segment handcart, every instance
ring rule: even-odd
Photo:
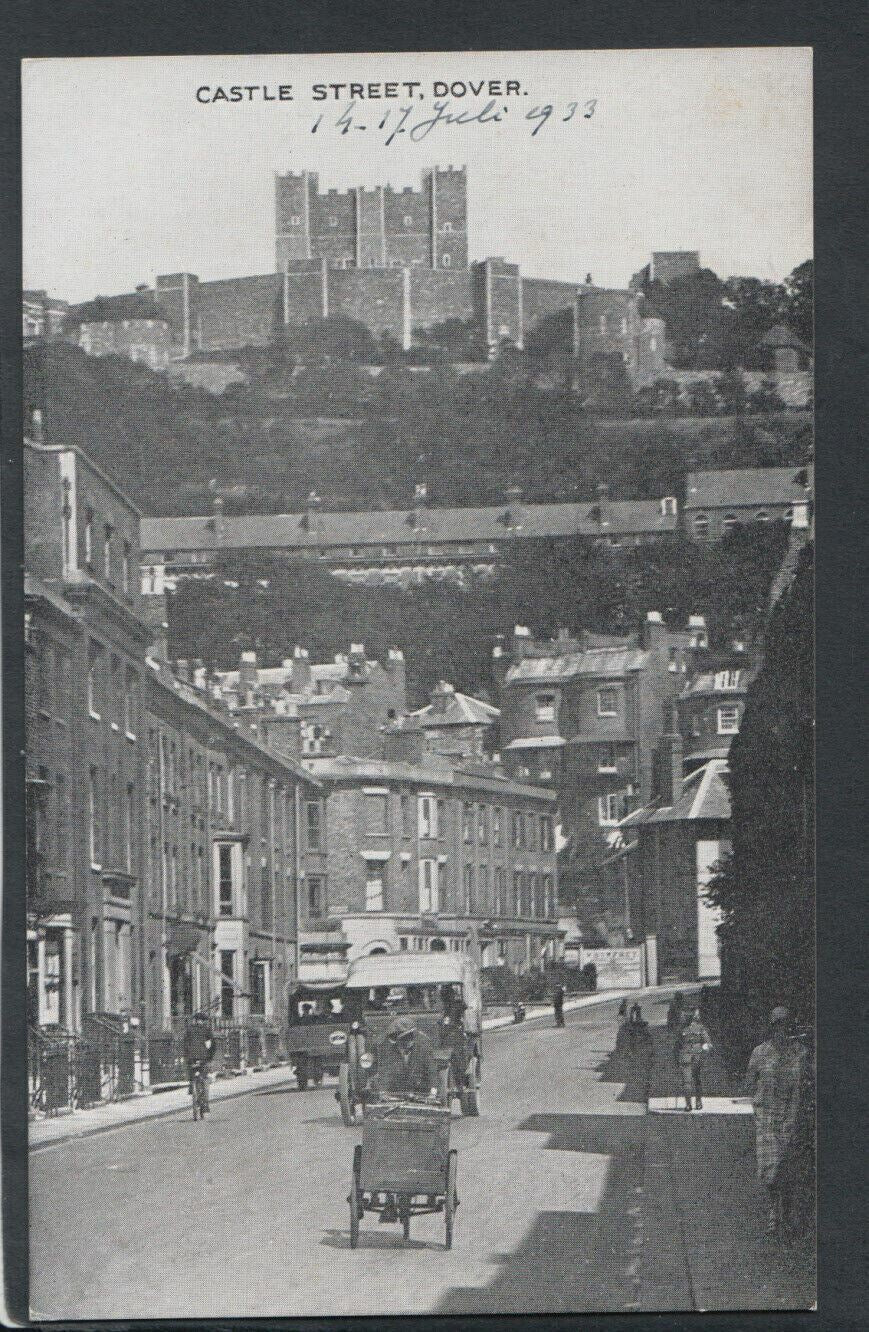
[[[457,1152],[449,1147],[451,1113],[449,1108],[428,1102],[385,1099],[365,1104],[362,1142],[354,1149],[350,1204],[350,1248],[357,1248],[361,1218],[365,1212],[383,1213],[393,1208],[407,1240],[412,1216],[443,1212],[448,1250],[452,1247],[455,1213],[458,1202],[456,1190]]]

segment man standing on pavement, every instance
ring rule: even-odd
[[[789,1038],[789,1010],[778,1005],[770,1013],[770,1039],[756,1047],[750,1056],[746,1078],[746,1093],[752,1097],[755,1117],[757,1176],[767,1186],[770,1202],[768,1229],[774,1233],[791,1226],[792,1190],[786,1166],[792,1147],[805,1069],[805,1052]]]
[[[685,1111],[692,1112],[692,1095],[698,1111],[703,1109],[702,1096],[703,1092],[701,1079],[703,1056],[712,1047],[707,1030],[701,1021],[697,1010],[689,1008],[686,1015],[686,1022],[676,1039],[674,1047],[675,1058],[680,1070],[686,1103]]]

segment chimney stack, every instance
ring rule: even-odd
[[[525,657],[527,648],[530,642],[530,631],[526,626],[516,625],[513,630],[512,649],[512,659],[514,663],[518,663]]]
[[[257,655],[255,651],[242,651],[239,668],[239,693],[243,695],[246,690],[255,688],[257,681]]]
[[[312,540],[316,540],[319,534],[320,522],[320,509],[321,499],[313,489],[309,494],[306,501],[305,524],[308,535]]]
[[[415,486],[411,519],[412,526],[414,530],[419,530],[426,525],[424,511],[428,502],[428,491],[426,483],[418,483]]]
[[[446,681],[440,680],[431,691],[430,700],[433,712],[441,715],[445,713],[448,705],[455,693],[454,687]]]
[[[596,516],[601,530],[609,531],[611,527],[610,489],[608,484],[601,482],[596,485],[597,501],[597,511]]]
[[[701,614],[689,615],[688,622],[688,628],[690,636],[690,645],[692,649],[708,649],[708,631],[705,616]]]
[[[505,514],[505,521],[507,528],[517,530],[522,528],[524,515],[522,500],[523,493],[520,487],[514,485],[508,488],[505,492],[507,507]]]
[[[661,646],[667,638],[667,630],[660,612],[653,609],[647,613],[643,628],[643,647],[648,649],[654,646]]]

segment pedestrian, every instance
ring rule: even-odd
[[[552,998],[555,1020],[556,1027],[564,1027],[565,1024],[563,1011],[564,995],[564,988],[561,984],[557,983],[553,986]]]
[[[681,1030],[684,1006],[684,997],[682,992],[675,992],[668,1009],[666,1024],[669,1031],[673,1033],[677,1033]]]
[[[649,1053],[652,1041],[648,1023],[643,1019],[641,1007],[636,1003],[631,1007],[629,1020],[627,1024],[628,1046],[631,1053]]]
[[[627,998],[623,998],[618,1009],[618,1016],[621,1021],[624,1021],[627,1015]]]
[[[769,1039],[755,1047],[750,1057],[746,1077],[746,1094],[752,1097],[755,1121],[757,1177],[767,1188],[769,1198],[768,1230],[772,1233],[788,1232],[792,1223],[793,1201],[792,1172],[789,1168],[805,1070],[805,1051],[789,1038],[789,1011],[781,1005],[771,1011],[769,1022],[770,1030]]]
[[[686,1104],[684,1109],[690,1113],[695,1107],[698,1111],[703,1109],[702,1067],[704,1056],[711,1048],[711,1042],[707,1031],[701,1020],[697,1009],[688,1007],[682,1028],[674,1043],[674,1055],[680,1072]],[[692,1096],[695,1102],[692,1106]]]

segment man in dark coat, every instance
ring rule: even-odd
[[[214,1036],[210,1021],[205,1013],[197,1012],[187,1027],[184,1036],[183,1053],[188,1074],[190,1094],[193,1095],[193,1067],[198,1064],[202,1066],[204,1071],[213,1058],[215,1051]]]
[[[561,1027],[565,1026],[563,1013],[564,993],[564,989],[561,984],[556,983],[553,989],[552,998],[556,1026]]]
[[[412,1016],[399,1016],[390,1024],[385,1037],[379,1044],[376,1068],[376,1081],[381,1094],[400,1097],[436,1095],[438,1077],[433,1044],[427,1035],[417,1029]]]
[[[376,1084],[381,1095],[401,1097],[408,1096],[437,1096],[437,1082],[438,1076],[433,1043],[425,1033],[417,1030],[413,1017],[404,1014],[393,1020],[378,1047],[376,1070]],[[394,1195],[387,1195],[379,1218],[381,1222],[394,1222],[399,1218]]]

